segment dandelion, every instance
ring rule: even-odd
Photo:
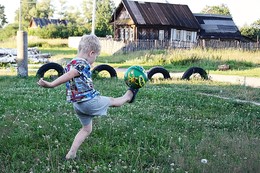
[[[207,164],[208,160],[206,159],[201,159],[201,163],[206,164]]]

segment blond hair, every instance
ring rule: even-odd
[[[101,46],[99,40],[97,36],[93,34],[89,34],[91,35],[83,35],[79,43],[78,48],[78,53],[81,52],[87,53],[91,51],[93,51],[97,53],[100,53],[101,49]]]

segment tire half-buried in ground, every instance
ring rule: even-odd
[[[190,78],[192,75],[197,73],[200,74],[201,78],[205,80],[209,79],[208,78],[208,76],[205,70],[199,67],[193,67],[189,68],[188,70],[186,70],[181,79],[191,80],[190,79]]]
[[[92,72],[93,76],[93,77],[97,77],[99,72],[103,71],[107,71],[109,74],[111,78],[117,78],[117,73],[115,69],[111,66],[106,64],[102,64],[100,65],[99,65],[93,68]]]
[[[58,76],[60,76],[64,74],[64,69],[60,64],[52,62],[45,64],[41,66],[38,70],[36,74],[36,76],[41,78],[44,77],[45,73],[50,70],[54,70],[56,71]]]
[[[150,69],[149,70],[147,73],[148,78],[149,80],[152,79],[153,75],[158,74],[156,73],[161,73],[163,75],[164,79],[168,79],[171,78],[169,73],[168,70],[165,69],[165,68],[158,66],[154,66],[156,67],[153,67]]]

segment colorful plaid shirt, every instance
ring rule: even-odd
[[[79,102],[89,100],[93,98],[98,95],[99,95],[99,92],[94,89],[94,87],[93,82],[91,77],[92,73],[90,69],[91,67],[89,63],[85,60],[81,58],[74,58],[73,60],[68,63],[65,69],[65,72],[67,72],[71,70],[72,69],[76,69],[78,72],[80,76],[74,78],[66,83],[66,91],[67,101],[70,102]]]

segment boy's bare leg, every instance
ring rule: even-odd
[[[73,142],[69,152],[67,153],[66,158],[67,159],[74,159],[76,156],[77,151],[80,146],[89,135],[92,131],[92,121],[87,125],[82,127],[75,137],[74,141]]]
[[[127,90],[125,94],[123,96],[115,98],[110,98],[111,100],[111,105],[109,106],[113,107],[117,107],[121,106],[126,103],[130,101],[131,100],[133,96],[133,92],[129,90]]]

